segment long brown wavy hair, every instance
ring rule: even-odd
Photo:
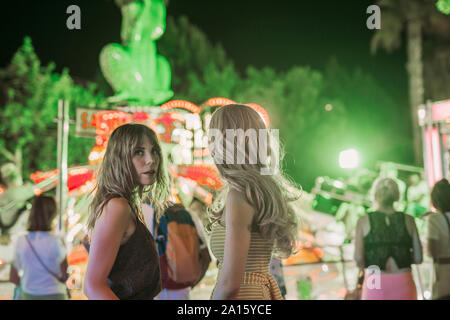
[[[208,230],[211,231],[213,223],[220,222],[229,188],[233,188],[244,194],[247,201],[255,210],[252,226],[260,233],[262,237],[274,245],[274,253],[280,257],[287,257],[293,253],[298,231],[298,220],[295,212],[288,202],[297,200],[300,196],[300,188],[286,177],[279,166],[273,174],[261,174],[261,170],[268,167],[272,161],[281,164],[283,151],[274,152],[275,140],[269,136],[268,149],[269,162],[265,162],[258,157],[256,164],[251,164],[249,153],[254,146],[249,138],[245,137],[245,148],[238,149],[238,143],[234,143],[234,150],[233,160],[237,159],[236,155],[244,153],[245,163],[240,165],[236,160],[231,164],[215,162],[221,176],[225,181],[225,186],[215,199],[209,210],[212,215]],[[244,105],[234,104],[218,108],[213,114],[210,122],[209,129],[217,129],[222,133],[223,141],[230,140],[226,133],[230,129],[236,130],[241,129],[245,132],[249,129],[262,130],[268,130],[261,116],[253,109]],[[257,145],[258,151],[261,146],[258,139]],[[225,154],[225,159],[229,158],[229,154]],[[213,153],[221,151],[213,149]],[[277,155],[278,159],[274,159]]]
[[[146,126],[141,124],[125,124],[115,129],[110,136],[105,154],[98,173],[96,189],[94,189],[95,195],[90,205],[90,212],[87,225],[89,231],[92,232],[96,222],[101,214],[104,207],[111,198],[121,197],[127,200],[132,210],[132,213],[136,219],[143,221],[141,205],[143,199],[148,200],[155,206],[158,218],[166,208],[170,190],[170,185],[163,154],[161,147],[155,132]],[[134,151],[137,147],[141,146],[144,135],[148,137],[159,157],[159,164],[156,175],[156,181],[150,186],[144,186],[140,185],[138,176],[132,160]]]
[[[52,231],[52,224],[57,214],[57,206],[54,198],[46,196],[41,195],[34,198],[28,221],[28,231]]]

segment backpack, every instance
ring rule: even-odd
[[[160,259],[162,282],[162,287],[166,289],[180,289],[195,286],[204,276],[211,260],[208,249],[202,242],[198,234],[193,220],[190,214],[182,205],[177,204],[168,208],[161,217],[156,232],[156,237]]]

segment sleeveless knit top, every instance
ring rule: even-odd
[[[159,257],[154,239],[145,225],[139,220],[137,220],[135,231],[127,241],[120,246],[116,259],[109,275],[108,280],[111,290],[117,295],[119,299],[150,300],[154,298],[161,290],[161,279],[159,261]]]
[[[235,299],[242,300],[281,300],[282,296],[276,281],[270,273],[270,264],[273,245],[261,237],[260,232],[251,232],[251,239],[246,263],[244,276],[241,282],[239,293]],[[216,222],[212,227],[210,242],[212,252],[218,261],[219,277],[223,264],[225,246],[226,228],[222,222]]]
[[[380,212],[370,212],[368,215],[370,223],[370,231],[364,238],[364,256],[365,268],[374,265],[378,266],[381,270],[385,270],[386,263],[389,257],[393,258],[400,269],[410,267],[413,261],[413,250],[412,239],[408,232],[406,225],[406,218],[404,213],[398,212],[391,214],[387,214]]]

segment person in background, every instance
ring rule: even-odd
[[[237,138],[238,143],[234,143],[234,135],[229,133],[246,132],[255,132],[257,136],[267,133],[267,127],[261,115],[248,106],[233,104],[218,108],[212,115],[208,133],[210,137],[210,153],[226,186],[213,203],[212,210],[215,214],[209,227],[211,248],[219,263],[219,269],[217,282],[212,294],[212,298],[218,300],[238,299],[281,300],[282,296],[276,280],[270,273],[269,267],[273,251],[281,258],[287,258],[293,252],[298,231],[298,222],[295,212],[287,203],[298,199],[299,195],[291,183],[278,171],[265,172],[269,166],[279,163],[279,154],[275,148],[277,143],[270,135],[265,135],[270,161],[261,157],[264,135],[257,141],[248,136]],[[251,161],[251,155],[259,154],[258,161]],[[235,159],[245,159],[242,164]]]
[[[434,265],[435,281],[433,282],[432,299],[443,299],[450,300],[450,185],[447,179],[442,179],[435,184],[432,190],[431,195],[432,204],[438,212],[434,212],[426,216],[426,230],[427,254],[433,259]]]
[[[414,218],[411,216],[395,210],[394,203],[400,199],[398,184],[392,179],[388,178],[377,178],[372,188],[372,198],[375,210],[359,218],[357,223],[355,235],[355,259],[358,267],[365,270],[364,282],[362,289],[362,300],[417,300],[417,292],[411,270],[411,264],[420,264],[422,260],[422,249]]]
[[[41,195],[34,199],[28,222],[28,234],[19,237],[16,243],[13,263],[11,267],[10,280],[12,282],[21,288],[21,300],[63,300],[68,299],[66,286],[64,282],[68,279],[67,271],[66,249],[61,238],[51,233],[52,229],[52,223],[57,213],[55,200],[53,198]],[[19,277],[22,272],[23,276]]]
[[[97,186],[95,196],[91,204],[88,225],[88,229],[92,234],[89,253],[89,258],[84,288],[87,296],[91,299],[128,299],[151,300],[161,291],[161,278],[158,254],[155,241],[147,227],[142,212],[142,199],[151,199],[159,217],[166,208],[170,190],[169,183],[161,148],[156,133],[145,125],[137,124],[125,124],[115,129],[110,137],[97,179]]]
[[[408,204],[406,209],[407,213],[412,215],[417,218],[419,217],[430,209],[430,203],[429,188],[426,181],[420,178],[419,174],[414,173],[409,178],[409,182],[410,184],[407,190],[407,202]]]
[[[380,169],[380,173],[379,177],[382,178],[389,178],[395,181],[397,185],[399,192],[399,198],[394,205],[395,209],[399,211],[404,211],[406,207],[405,196],[406,198],[406,189],[407,187],[405,182],[398,177],[398,170],[393,163],[383,163]]]
[[[282,262],[281,259],[274,257],[273,256],[270,262],[270,273],[275,279],[280,289],[281,294],[284,300],[286,298],[287,291],[284,278]]]
[[[160,265],[162,280],[162,290],[159,295],[154,298],[154,300],[189,300],[191,287],[189,286],[177,284],[169,278],[167,267],[167,262],[163,265],[161,262],[161,256],[165,250],[164,249],[164,241],[158,239],[158,227],[155,220],[155,211],[153,207],[150,203],[143,203],[142,208],[143,212],[146,223],[154,238],[157,239],[158,252],[160,256]]]
[[[19,168],[14,163],[5,163],[0,168],[1,181],[5,188],[4,192],[0,192],[0,246],[4,245],[6,246],[10,245],[11,241],[15,240],[14,233],[18,234],[24,232],[27,227],[27,223],[29,216],[29,211],[27,208],[31,199],[35,196],[34,191],[35,187],[30,183],[23,183]]]

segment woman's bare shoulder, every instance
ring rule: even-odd
[[[236,202],[247,202],[247,201],[244,194],[242,192],[232,188],[231,187],[227,195],[227,200],[230,200]]]
[[[102,216],[105,216],[105,212],[107,217],[105,218],[110,218],[122,220],[124,219],[128,220],[131,216],[131,210],[130,206],[128,202],[125,198],[117,197],[109,200],[105,205]]]
[[[363,236],[367,235],[370,230],[370,222],[368,214],[364,214],[358,218],[356,228],[360,231]]]
[[[228,193],[226,203],[226,207],[232,206],[233,207],[240,207],[245,210],[249,210],[253,211],[253,208],[247,199],[244,193],[234,189],[230,189]]]
[[[408,226],[416,226],[415,218],[412,216],[408,214],[404,214],[405,216],[405,221]]]
[[[226,203],[226,207],[225,205],[227,215],[235,216],[238,218],[248,217],[251,222],[252,216],[253,218],[254,211],[253,207],[249,204],[244,194],[238,190],[230,189],[229,194],[228,192]]]
[[[365,215],[361,215],[358,219],[357,223],[362,226],[363,225],[365,225],[369,223],[369,218],[368,214],[363,214]]]

